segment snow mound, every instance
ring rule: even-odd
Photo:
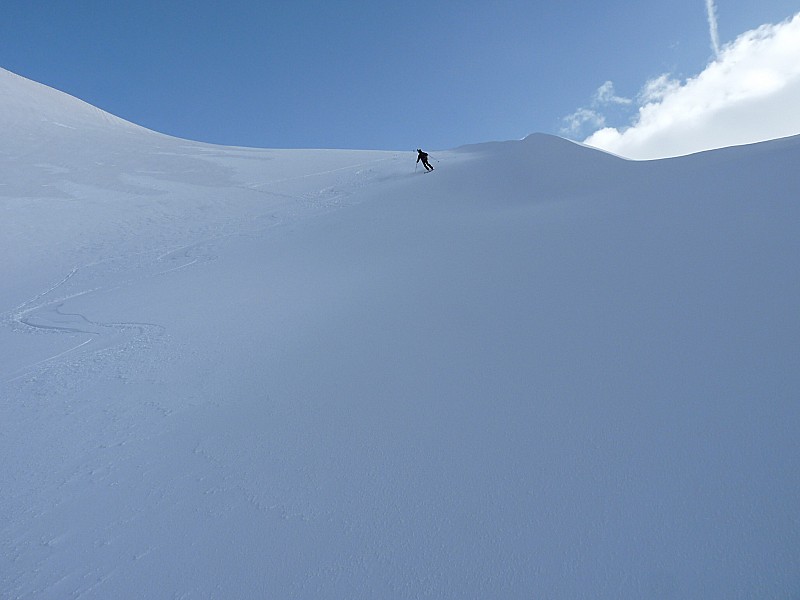
[[[0,281],[0,540],[0,598],[167,598],[788,598],[798,595],[800,477],[799,314],[800,137],[651,163],[629,161],[546,135],[430,153],[435,172],[415,171],[415,153],[225,148],[170,138],[132,125],[65,95],[0,70]]]

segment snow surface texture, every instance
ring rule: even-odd
[[[212,146],[166,137],[112,117],[73,98],[0,70],[0,424],[0,598],[798,598],[800,594],[800,267],[800,138],[653,162],[630,162],[546,135],[432,153],[436,172],[414,171],[415,152],[277,151]]]

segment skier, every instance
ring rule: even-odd
[[[426,170],[427,171],[431,171],[435,168],[429,164],[428,159],[428,154],[420,149],[417,149],[418,155],[416,162],[417,164],[421,161]]]

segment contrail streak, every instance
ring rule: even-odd
[[[714,0],[706,0],[706,6],[710,37],[711,37],[711,45],[715,55],[718,56],[720,52],[720,46],[718,28],[717,15],[716,6]]]

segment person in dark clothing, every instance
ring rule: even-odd
[[[418,155],[416,163],[418,163],[421,161],[426,170],[431,172],[435,168],[429,164],[428,159],[428,154],[420,149],[417,149]]]

